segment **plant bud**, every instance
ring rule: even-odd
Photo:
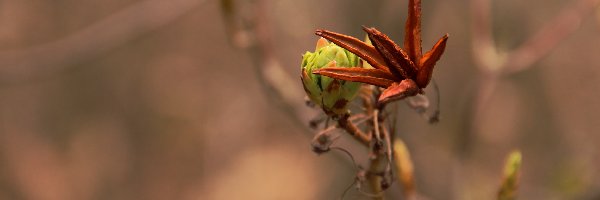
[[[312,70],[328,67],[361,67],[361,63],[359,57],[340,47],[332,43],[329,43],[326,39],[322,38],[318,40],[315,52],[306,52],[303,56],[301,67],[302,73],[301,78],[303,83],[304,89],[311,101],[318,105],[330,116],[345,114],[348,110],[347,105],[356,95],[359,90],[361,83],[334,79],[329,77],[313,74]]]
[[[522,163],[522,156],[520,151],[516,150],[509,154],[505,164],[503,179],[498,194],[498,200],[512,200],[516,199],[518,187],[520,176],[520,170]]]

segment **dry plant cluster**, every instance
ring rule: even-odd
[[[407,199],[415,199],[414,183],[408,151],[393,152],[392,149],[396,149],[392,144],[403,144],[402,140],[396,136],[394,128],[390,126],[394,121],[388,124],[386,119],[391,116],[395,119],[395,114],[388,112],[385,108],[390,103],[423,94],[423,90],[430,82],[435,64],[441,57],[445,49],[448,38],[447,34],[440,39],[431,50],[423,55],[421,45],[421,1],[409,0],[404,45],[404,49],[400,47],[386,35],[374,28],[362,27],[368,36],[370,43],[363,42],[353,37],[325,30],[317,30],[316,34],[359,56],[371,68],[361,67],[326,67],[312,71],[312,73],[322,75],[341,80],[364,83],[378,87],[365,86],[360,93],[361,105],[358,109],[363,111],[358,114],[352,115],[348,112],[341,114],[335,114],[327,113],[328,117],[335,118],[338,127],[344,130],[369,149],[367,153],[370,163],[367,170],[358,172],[356,183],[369,182],[372,193],[368,194],[376,199],[382,199],[384,190],[391,185],[393,178],[392,165],[396,166],[399,180],[403,180],[404,194]],[[328,152],[333,142],[333,137],[329,134],[333,127],[328,127],[327,122],[322,131],[317,134],[313,140],[313,150],[318,153]],[[422,113],[427,109],[428,102],[410,103],[409,105],[421,105],[421,107],[412,107]],[[302,74],[307,94],[311,96],[311,91],[306,89],[306,73],[303,69]],[[366,123],[361,130],[351,118]],[[333,87],[340,87],[338,83],[326,87],[327,91]],[[347,100],[341,99],[342,104],[335,103],[335,105],[344,105]],[[432,116],[430,121],[436,122],[437,116]],[[425,96],[420,99],[427,101]],[[381,90],[376,87],[385,88]]]
[[[316,34],[342,47],[358,56],[373,68],[364,68],[328,67],[314,71],[313,73],[342,80],[366,83],[361,89],[351,114],[322,116],[309,122],[312,129],[319,129],[312,142],[313,151],[319,154],[336,150],[348,155],[358,170],[353,184],[363,195],[375,199],[384,199],[384,192],[395,182],[401,183],[404,199],[428,199],[426,195],[418,193],[415,187],[412,162],[406,145],[395,133],[396,112],[386,110],[388,103],[400,100],[404,100],[408,106],[425,117],[430,122],[437,122],[439,113],[439,96],[436,95],[433,108],[423,90],[431,80],[434,64],[440,59],[446,45],[448,34],[441,38],[428,53],[421,54],[421,0],[408,0],[408,17],[406,22],[404,47],[400,48],[384,34],[374,28],[362,27],[371,42],[363,42],[353,37],[325,30],[317,30]],[[599,0],[580,0],[567,7],[532,36],[515,49],[505,52],[500,52],[495,45],[491,31],[490,0],[471,0],[472,34],[472,50],[476,64],[480,72],[469,122],[470,129],[464,133],[459,153],[468,151],[471,138],[479,123],[478,118],[485,110],[490,98],[502,77],[525,70],[553,50],[557,44],[576,30],[581,20],[592,12],[598,6]],[[293,90],[291,78],[278,78],[273,76],[285,75],[272,51],[273,46],[266,15],[264,11],[266,1],[258,1],[255,5],[255,15],[244,23],[252,28],[241,29],[230,21],[228,30],[234,44],[249,50],[256,62],[256,72],[268,95],[292,118],[303,124],[296,113],[296,109],[288,101],[299,96],[288,91]],[[497,195],[497,199],[515,199],[520,175],[521,155],[520,151],[514,151],[508,156]],[[369,165],[366,169],[357,165],[352,154],[345,149],[334,145],[337,135],[332,133],[337,129],[342,129],[366,148]],[[234,15],[234,0],[222,0],[225,18],[231,20]],[[434,83],[435,94],[439,90]],[[331,120],[337,124],[330,125]]]

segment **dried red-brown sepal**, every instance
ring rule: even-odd
[[[386,88],[393,84],[395,81],[393,75],[388,72],[382,70],[374,69],[357,68],[335,67],[328,67],[319,69],[313,71],[314,74],[322,75],[336,79],[344,80],[348,81],[359,82],[373,85]]]
[[[317,29],[315,34],[324,38],[347,50],[361,58],[366,61],[372,66],[377,69],[382,70],[389,71],[385,65],[385,61],[374,47],[353,37],[321,29]]]
[[[411,59],[416,62],[420,60],[422,52],[421,41],[421,0],[409,0],[408,11],[408,17],[406,23],[405,29],[406,33],[405,34],[404,47],[408,54]]]
[[[367,33],[369,38],[375,47],[376,50],[381,54],[389,69],[393,73],[401,79],[412,78],[416,73],[416,68],[406,53],[387,36],[374,28],[363,27],[363,30]]]
[[[419,93],[420,89],[419,88],[413,80],[409,79],[405,79],[400,82],[395,82],[388,87],[388,88],[383,91],[378,100],[379,103],[386,103],[397,100],[400,100],[410,96],[413,96]]]
[[[436,63],[441,57],[445,49],[447,40],[448,38],[448,34],[445,34],[433,47],[433,48],[424,55],[420,61],[418,72],[417,76],[415,81],[420,88],[423,88],[427,86],[431,78],[434,67]]]

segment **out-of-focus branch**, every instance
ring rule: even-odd
[[[496,86],[502,75],[510,73],[515,73],[531,67],[536,62],[555,48],[557,44],[575,31],[579,26],[581,20],[592,12],[599,4],[600,0],[580,0],[573,6],[565,8],[557,17],[542,28],[538,33],[533,35],[516,49],[505,53],[498,53],[494,42],[491,27],[490,0],[471,0],[471,11],[472,25],[471,29],[473,37],[472,46],[472,50],[475,63],[482,73],[477,84],[478,88],[474,95],[473,108],[469,117],[471,125],[462,140],[468,140],[476,130],[479,123],[477,120],[486,106],[489,99],[494,92]],[[468,144],[459,146],[467,146],[463,148],[468,148]]]
[[[271,35],[272,31],[270,30],[268,14],[266,0],[259,0],[257,3],[257,9],[255,10],[256,24],[255,35],[257,44],[249,49],[251,54],[262,54],[261,56],[257,55],[253,56],[254,59],[260,58],[259,65],[255,65],[255,70],[261,82],[273,98],[275,97],[281,101],[279,102],[284,109],[293,119],[306,128],[306,127],[291,102],[299,99],[303,99],[304,95],[300,88],[298,87],[300,79],[291,77],[290,75],[286,73],[278,59],[276,58],[274,45],[272,41],[273,36]]]
[[[562,41],[577,30],[584,18],[590,15],[595,11],[599,4],[600,0],[581,0],[573,5],[566,8],[558,15],[516,49],[512,51],[507,55],[507,59],[504,68],[507,73],[513,73],[521,71],[533,66],[533,64],[548,54]]]
[[[482,70],[486,71],[497,68],[498,58],[498,54],[496,50],[496,46],[492,35],[490,6],[491,6],[490,0],[471,0],[471,17],[472,23],[471,27],[472,37],[472,49],[475,64]]]
[[[89,26],[66,37],[52,42],[24,49],[6,50],[0,52],[0,83],[19,83],[51,74],[61,70],[69,66],[88,59],[103,53],[143,34],[161,27],[171,22],[181,16],[191,11],[202,4],[206,0],[172,0],[168,1],[160,0],[146,0],[132,5],[113,14]]]
[[[492,30],[491,4],[490,0],[471,0],[471,13],[472,51],[475,64],[480,71],[476,85],[478,87],[473,95],[473,100],[469,102],[472,107],[466,119],[465,131],[459,136],[456,144],[459,159],[464,159],[468,156],[470,149],[470,145],[481,123],[481,117],[485,110],[492,95],[503,76],[510,74],[519,72],[532,67],[534,63],[550,53],[562,41],[578,29],[583,19],[594,11],[600,2],[600,0],[579,0],[572,5],[565,8],[556,17],[541,28],[537,33],[532,35],[523,43],[513,50],[506,52],[499,52],[494,42]],[[459,183],[465,180],[455,179],[459,188],[463,186]],[[462,173],[459,169],[456,173]],[[454,177],[463,177],[455,175]],[[461,169],[464,167],[456,167]]]
[[[472,25],[471,29],[473,38],[472,45],[475,63],[479,68],[485,72],[498,73],[515,73],[526,69],[530,67],[553,50],[562,41],[577,30],[584,18],[593,13],[600,3],[600,0],[580,0],[573,5],[565,8],[557,16],[542,27],[537,33],[530,36],[527,40],[514,50],[499,53],[495,45],[491,28],[491,23],[492,19],[490,11],[490,0],[471,0],[471,11]]]
[[[64,165],[64,161],[57,148],[43,138],[37,135],[26,127],[18,127],[20,125],[4,124],[12,120],[7,120],[4,114],[0,119],[2,127],[0,138],[2,142],[2,151],[0,151],[0,157],[10,174],[9,178],[13,179],[16,189],[28,199],[48,199],[52,200],[65,199],[73,199],[74,192],[69,192],[70,185],[67,166]]]
[[[477,84],[478,87],[475,93],[469,120],[470,125],[461,140],[469,141],[477,129],[479,117],[487,105],[487,103],[494,91],[499,80],[505,75],[518,72],[533,66],[533,64],[553,50],[557,45],[561,41],[574,32],[579,26],[582,19],[592,13],[598,6],[600,0],[580,0],[574,5],[566,8],[552,21],[548,22],[538,33],[533,35],[516,49],[505,53],[499,53],[494,43],[491,28],[490,0],[471,0],[471,11],[472,25],[471,29],[473,38],[472,45],[472,50],[475,63],[482,73]],[[461,148],[468,148],[468,144],[460,144]]]
[[[239,14],[239,9],[236,5],[238,2],[231,0],[222,0],[221,4],[226,26],[230,41],[236,47],[246,50],[250,56],[255,74],[260,85],[269,97],[280,109],[286,113],[301,130],[306,130],[305,132],[310,132],[292,103],[304,97],[300,88],[296,87],[301,79],[292,77],[286,73],[276,56],[270,28],[267,6],[266,0],[258,0],[252,4],[252,16],[245,18]]]

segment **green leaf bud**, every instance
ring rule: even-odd
[[[359,57],[340,47],[332,43],[327,42],[325,38],[320,38],[317,43],[315,52],[306,52],[303,56],[301,67],[302,73],[301,77],[304,88],[310,100],[321,107],[328,115],[340,115],[346,113],[349,102],[353,100],[360,88],[361,83],[339,80],[324,76],[313,74],[312,71],[318,69],[328,67],[362,67]]]

